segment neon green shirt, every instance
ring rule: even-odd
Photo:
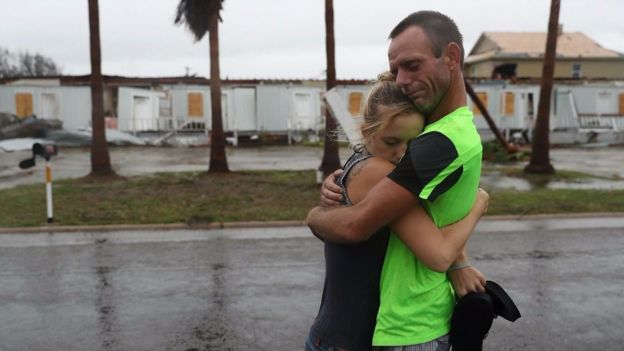
[[[467,215],[473,205],[480,177],[482,145],[474,123],[471,111],[466,107],[461,107],[443,118],[427,126],[422,134],[411,142],[408,150],[398,166],[388,177],[420,198],[422,203],[435,223],[439,227],[454,223]],[[374,346],[401,346],[428,342],[446,334],[450,331],[450,320],[454,305],[454,293],[445,273],[435,272],[424,266],[402,242],[397,236],[392,235],[389,241],[380,282],[380,304],[373,340]]]

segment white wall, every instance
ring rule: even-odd
[[[0,112],[16,113],[15,98],[15,94],[24,92],[31,93],[33,98],[33,113],[39,118],[43,117],[41,97],[42,93],[54,94],[57,99],[56,113],[59,120],[63,121],[63,128],[68,129],[78,129],[90,126],[91,116],[91,100],[89,87],[62,87],[16,86],[0,86]]]

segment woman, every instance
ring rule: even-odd
[[[320,309],[305,343],[305,351],[330,350],[370,350],[379,302],[380,290],[380,277],[391,229],[385,226],[365,242],[353,245],[341,245],[325,242],[326,276]],[[364,106],[364,120],[362,126],[363,143],[348,160],[338,180],[343,192],[344,204],[349,205],[359,202],[374,185],[389,173],[400,160],[406,149],[408,141],[418,135],[423,129],[424,119],[396,85],[390,73],[381,74],[371,90]],[[461,221],[439,230],[423,209],[419,206],[390,226],[400,232],[406,232],[409,226],[410,236],[399,236],[425,266],[444,273],[458,255],[477,222],[487,207],[487,194],[481,190],[470,214]],[[449,300],[454,303],[452,292],[449,286]]]

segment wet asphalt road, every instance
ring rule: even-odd
[[[135,232],[33,234],[0,234],[0,350],[299,350],[319,305],[324,269],[321,243],[310,235],[306,228],[286,228]],[[486,350],[619,350],[624,340],[624,254],[624,218],[600,219],[510,221],[482,221],[472,239],[470,252],[474,262],[489,278],[502,284],[515,300],[523,315],[515,324],[496,319],[486,343]]]

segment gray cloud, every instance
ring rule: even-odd
[[[225,0],[222,16],[224,21],[220,29],[221,68],[223,77],[238,78],[318,78],[325,67],[324,2],[309,0]],[[433,9],[446,13],[455,19],[464,34],[466,50],[470,50],[482,31],[546,31],[550,0],[483,0],[476,2],[457,0],[383,0],[334,0],[337,72],[338,78],[372,78],[386,67],[387,35],[394,25],[407,14],[422,9]],[[104,73],[134,76],[182,75],[188,66],[191,72],[207,76],[209,67],[207,39],[196,44],[184,28],[174,26],[172,21],[178,0],[100,0],[100,17]],[[51,57],[63,67],[66,74],[87,74],[89,69],[88,24],[87,0],[36,0],[20,1],[0,0],[0,11],[3,15],[3,29],[0,33],[0,45],[15,51],[23,50],[36,51]],[[582,31],[607,48],[624,52],[624,35],[618,14],[624,13],[624,0],[603,0],[591,2],[584,0],[567,0],[562,3],[560,19],[566,31]]]

